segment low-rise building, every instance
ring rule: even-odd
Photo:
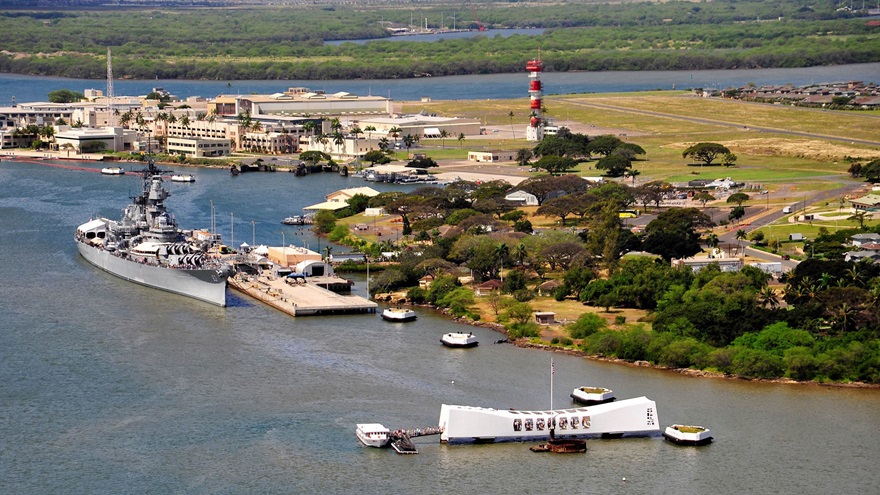
[[[184,154],[189,157],[216,157],[230,155],[232,144],[229,139],[211,138],[201,138],[169,137],[167,140],[167,149],[169,154]]]
[[[733,272],[740,271],[743,266],[743,260],[740,258],[688,258],[686,259],[673,259],[671,263],[673,267],[680,268],[686,268],[691,269],[694,273],[712,264],[718,264],[722,272]]]
[[[492,150],[490,151],[470,151],[468,154],[468,160],[476,162],[487,162],[491,163],[498,162],[506,162],[515,161],[517,152],[516,151],[496,150]]]

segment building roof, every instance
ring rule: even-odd
[[[880,206],[880,195],[873,194],[869,194],[858,198],[851,199],[850,202],[855,205],[870,207]]]
[[[349,205],[345,202],[337,201],[327,201],[304,207],[303,210],[327,210],[334,211],[342,209],[347,207]]]

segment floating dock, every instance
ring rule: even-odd
[[[340,295],[306,279],[297,279],[264,275],[250,275],[239,273],[227,279],[230,287],[292,316],[362,313],[375,313],[378,307],[376,303],[357,295]],[[327,281],[327,277],[314,277],[323,285],[335,285]],[[343,285],[349,283],[342,278],[336,285]]]

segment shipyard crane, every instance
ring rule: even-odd
[[[486,31],[487,29],[478,19],[472,2],[468,2],[468,4],[475,22],[479,31]]]

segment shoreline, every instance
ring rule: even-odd
[[[508,343],[524,349],[530,349],[561,353],[587,359],[632,367],[645,368],[676,373],[697,378],[708,378],[791,385],[812,385],[829,387],[859,389],[880,389],[880,383],[876,384],[861,382],[830,382],[800,381],[782,377],[769,379],[765,378],[750,378],[726,373],[701,370],[690,368],[675,368],[654,364],[647,361],[634,361],[589,354],[581,350],[557,346],[547,343],[538,344],[530,342],[527,338],[510,339],[505,328],[500,324],[491,322],[473,321],[467,318],[459,317],[451,317],[452,322],[489,329],[498,332],[508,338]],[[450,316],[447,310],[430,306],[422,305],[439,311],[446,316]]]

